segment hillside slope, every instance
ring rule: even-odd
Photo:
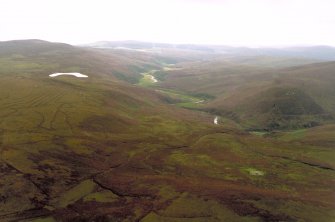
[[[237,116],[238,120],[254,128],[265,128],[269,129],[309,127],[322,124],[326,122],[333,122],[335,111],[334,101],[335,95],[334,87],[335,81],[335,75],[334,70],[335,66],[335,62],[329,62],[284,69],[276,71],[272,79],[266,80],[260,84],[250,82],[246,85],[238,88],[228,96],[219,98],[211,104],[208,105]]]
[[[314,63],[305,65],[280,68],[265,66],[260,63],[250,65],[240,61],[219,58],[215,60],[181,63],[177,64],[179,69],[165,72],[165,80],[160,83],[160,87],[186,92],[191,95],[207,95],[216,98],[207,101],[198,107],[234,120],[247,128],[266,129],[286,129],[315,126],[320,124],[333,122],[335,111],[334,101],[335,97],[334,89],[335,79],[335,62]]]
[[[190,221],[330,221],[335,217],[334,193],[335,169],[332,133],[323,134],[334,126],[315,129],[323,138],[305,138],[291,139],[295,134],[261,137],[227,125],[213,124],[213,115],[179,108],[166,103],[167,99],[162,93],[123,81],[118,81],[108,72],[129,66],[124,53],[98,52],[69,46],[43,42],[43,50],[29,42],[23,43],[20,47],[15,44],[2,52],[2,62],[0,80],[0,221],[65,221]],[[49,72],[80,71],[87,74],[89,78],[78,78],[71,76],[48,77]],[[132,60],[132,65],[141,66],[143,60]],[[111,63],[102,64],[101,55],[106,63],[110,55]],[[115,67],[115,60],[122,62]],[[16,61],[12,55],[20,55]],[[100,56],[96,61],[92,55]],[[71,57],[65,54],[71,50]],[[311,104],[307,98],[305,104]]]
[[[141,77],[140,72],[159,67],[159,62],[152,56],[139,52],[131,54],[117,52],[110,53],[95,49],[76,47],[71,45],[60,43],[51,43],[40,40],[16,40],[18,41],[0,42],[0,75],[9,74],[29,74],[40,77],[57,72],[81,72],[88,75],[92,75],[96,78],[105,78],[126,81],[132,83],[137,83]]]

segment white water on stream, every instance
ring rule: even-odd
[[[214,124],[217,125],[218,125],[218,121],[219,117],[217,115],[214,119]]]
[[[150,76],[151,79],[153,83],[157,83],[159,81],[152,75],[147,75]]]

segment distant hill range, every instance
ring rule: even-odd
[[[140,50],[157,49],[164,48],[189,50],[200,51],[210,53],[214,53],[223,54],[231,56],[266,56],[289,57],[296,57],[329,61],[335,60],[335,47],[325,46],[303,46],[279,48],[273,48],[269,47],[261,48],[237,47],[228,46],[220,45],[206,45],[184,44],[153,43],[148,42],[134,41],[101,41],[97,42],[83,45],[84,46],[99,48],[119,48],[135,50]]]
[[[216,115],[220,115],[231,119],[249,129],[283,129],[302,128],[334,122],[335,112],[335,93],[334,89],[335,81],[335,62],[330,60],[335,57],[335,49],[331,47],[302,47],[278,49],[266,49],[238,48],[223,46],[208,46],[156,44],[132,41],[118,42],[101,42],[84,47],[74,46],[62,43],[52,43],[40,40],[19,40],[15,41],[0,42],[0,76],[7,76],[11,78],[18,76],[30,77],[36,79],[48,79],[49,74],[57,72],[81,72],[96,80],[119,82],[116,84],[138,84],[142,77],[142,73],[154,70],[160,70],[154,74],[160,81],[155,86],[192,95],[205,95],[207,101],[202,105],[202,109]],[[173,64],[177,69],[165,69],[166,64]]]

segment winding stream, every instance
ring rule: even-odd
[[[147,74],[151,79],[153,83],[157,83],[158,81],[153,75]]]

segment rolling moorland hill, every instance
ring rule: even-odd
[[[263,66],[264,63],[263,58],[256,58],[252,59],[252,66],[250,63],[246,64],[244,60],[235,60],[220,59],[208,61],[201,61],[182,63],[177,64],[178,70],[165,71],[164,76],[165,80],[160,83],[160,87],[183,91],[192,95],[198,95],[205,94],[216,99],[209,100],[200,107],[211,112],[227,117],[241,124],[245,127],[252,129],[264,129],[268,130],[281,129],[290,129],[308,127],[322,124],[326,122],[330,123],[334,121],[335,108],[334,103],[335,95],[334,88],[335,80],[334,78],[335,62],[329,62],[315,63],[299,66],[296,65],[284,68],[278,67]]]
[[[14,41],[0,42],[0,72],[4,74],[13,73],[28,72],[38,76],[41,70],[42,76],[46,71],[51,72],[73,72],[71,71],[90,73],[94,73],[95,77],[104,78],[104,77],[117,79],[131,83],[136,83],[143,77],[140,73],[148,70],[160,68],[164,63],[174,63],[186,61],[190,61],[205,57],[205,53],[183,50],[176,51],[167,49],[151,53],[141,51],[113,50],[108,50],[83,47],[77,47],[62,43],[51,43],[41,40],[18,40]]]
[[[51,43],[40,40],[17,40],[19,41],[0,42],[0,74],[7,74],[28,73],[36,76],[43,76],[47,73],[60,72],[83,72],[89,74],[93,74],[97,78],[119,79],[127,82],[136,83],[142,77],[139,73],[148,69],[153,69],[159,67],[161,60],[168,59],[163,57],[155,58],[152,55],[139,52],[134,52],[130,55],[123,51],[116,50],[110,53],[95,49],[75,47],[67,44],[59,43]]]
[[[21,220],[27,218],[45,214],[47,203],[59,205],[57,209],[64,209],[72,200],[66,191],[80,184],[89,185],[92,189],[98,185],[92,186],[92,178],[127,161],[130,156],[135,156],[148,148],[153,150],[157,146],[171,147],[183,145],[183,141],[198,130],[206,127],[201,125],[201,119],[207,119],[181,109],[177,110],[162,103],[162,96],[154,92],[115,80],[112,74],[114,69],[110,70],[110,79],[107,75],[107,67],[99,67],[103,64],[97,59],[97,73],[93,72],[95,63],[86,64],[98,54],[67,45],[34,40],[2,43],[1,57],[3,64],[0,76],[1,80],[0,143],[1,151],[1,200],[0,217],[1,221]],[[81,71],[90,77],[82,79],[64,76],[51,78],[47,75],[59,70],[63,71]],[[200,124],[191,119],[200,119]],[[66,219],[66,212],[61,217]],[[141,147],[138,151],[135,146]]]
[[[178,71],[178,67],[165,64],[162,58],[171,58],[186,64],[195,64],[193,59],[187,59],[185,54],[177,52],[158,53],[132,52],[119,50],[91,49],[37,40],[0,43],[0,221],[23,221],[27,222],[54,221],[169,221],[203,222],[236,221],[332,221],[335,216],[334,189],[335,176],[334,125],[327,125],[294,131],[282,131],[267,135],[251,133],[219,120],[219,124],[213,124],[213,114],[182,108],[171,103],[171,96],[190,99],[193,106],[199,105],[197,100],[159,86],[169,79],[169,75]],[[141,83],[146,76],[139,72],[148,72],[152,69],[162,70],[159,82]],[[89,78],[79,78],[68,76],[48,77],[51,73],[68,71],[85,73]],[[255,76],[264,76],[271,68],[260,68],[243,65],[241,70],[253,72]],[[133,85],[129,79],[122,80],[115,72],[120,72],[123,76],[142,78]],[[284,68],[283,76],[290,72],[299,73],[296,68]],[[140,71],[129,70],[129,65],[141,67]],[[211,57],[199,55],[202,63]],[[212,94],[219,98],[220,90],[214,90]],[[272,79],[263,77],[266,83]],[[202,95],[212,101],[213,97]],[[239,85],[243,86],[245,82],[240,80]],[[158,72],[149,72],[155,76]]]
[[[266,80],[261,84],[253,86],[251,82],[244,86],[249,89],[245,90],[241,87],[233,94],[224,98],[219,99],[208,106],[215,107],[219,107],[223,110],[234,113],[244,122],[250,121],[250,126],[262,126],[269,129],[284,128],[301,128],[319,125],[325,122],[333,122],[335,111],[334,101],[335,95],[334,87],[335,82],[334,75],[335,62],[327,62],[302,66],[275,71],[274,79]]]

